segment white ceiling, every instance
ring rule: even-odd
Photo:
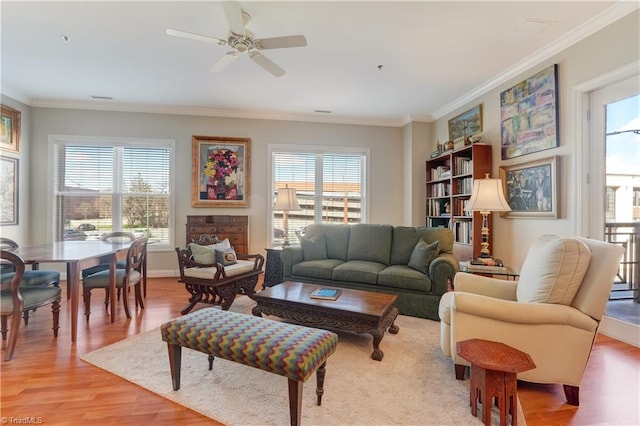
[[[410,2],[348,1],[295,2],[263,1],[238,3],[252,16],[247,26],[258,38],[305,34],[308,45],[304,47],[262,51],[288,73],[277,79],[243,55],[219,74],[208,71],[230,48],[213,44],[167,36],[164,30],[172,28],[226,39],[228,27],[221,1],[62,2],[1,2],[2,93],[34,106],[184,113],[226,116],[274,118],[401,125],[410,120],[431,120],[441,117],[474,97],[527,69],[637,8],[639,2],[593,1],[496,1],[414,1]],[[91,96],[108,96],[113,100],[94,100]],[[330,110],[330,115],[313,112],[317,110]],[[71,38],[65,44],[63,34]]]

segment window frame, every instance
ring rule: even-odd
[[[268,181],[266,201],[268,215],[266,233],[266,240],[270,246],[276,246],[280,244],[273,239],[274,217],[273,205],[274,201],[273,195],[271,192],[274,187],[274,179],[275,173],[273,161],[273,154],[277,152],[288,153],[312,153],[316,155],[361,155],[364,159],[362,186],[361,194],[363,198],[362,202],[361,223],[368,223],[370,207],[370,166],[371,162],[370,157],[370,149],[366,147],[347,147],[333,146],[311,145],[269,144],[267,145],[268,170]],[[322,172],[322,168],[316,168],[315,182],[321,182]],[[316,221],[318,216],[317,207],[316,209]]]
[[[55,152],[58,145],[79,145],[113,147],[159,148],[164,147],[169,148],[169,197],[168,242],[150,244],[148,251],[165,251],[172,250],[175,245],[175,201],[176,196],[175,189],[175,169],[176,143],[175,139],[123,137],[113,137],[70,135],[49,135],[48,140],[49,162],[48,168],[47,203],[49,211],[54,211],[55,207],[56,175]],[[47,222],[47,238],[50,242],[55,241],[55,214]]]

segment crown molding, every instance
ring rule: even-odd
[[[324,114],[300,114],[272,111],[220,109],[204,107],[134,104],[94,101],[74,101],[55,99],[32,99],[28,104],[33,107],[88,110],[122,112],[134,112],[214,117],[229,118],[267,120],[293,121],[312,122],[330,124],[340,124],[394,127],[402,127],[402,119],[369,117],[335,116],[328,116]]]
[[[437,120],[462,107],[488,92],[535,67],[545,61],[589,36],[638,9],[640,5],[639,1],[629,1],[621,0],[580,26],[567,33],[564,37],[553,42],[534,53],[518,63],[499,74],[450,103],[432,113]]]

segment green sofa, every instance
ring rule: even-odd
[[[396,306],[401,314],[438,320],[438,309],[440,298],[447,290],[448,282],[458,270],[458,263],[453,255],[453,234],[451,229],[397,226],[382,224],[314,224],[307,227],[300,246],[293,246],[284,249],[281,256],[284,280],[305,282],[337,287],[397,294]]]

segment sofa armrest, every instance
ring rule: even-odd
[[[517,281],[512,281],[499,279],[463,272],[458,272],[455,276],[453,281],[455,291],[466,292],[511,301],[517,301],[516,297]]]
[[[458,262],[452,254],[446,253],[441,253],[438,257],[431,262],[429,266],[428,275],[432,282],[432,292],[438,295],[442,295],[447,291],[449,282],[454,276],[458,269]]]
[[[292,269],[293,265],[300,262],[304,260],[302,248],[298,246],[293,247],[288,247],[283,249],[281,254],[281,258],[283,271],[283,277],[287,277],[292,276]]]
[[[598,323],[589,316],[570,306],[558,304],[530,303],[523,303],[498,299],[490,297],[469,293],[455,291],[451,300],[452,315],[456,312],[478,317],[491,319],[505,323],[537,325],[565,325],[592,332],[596,330]]]

